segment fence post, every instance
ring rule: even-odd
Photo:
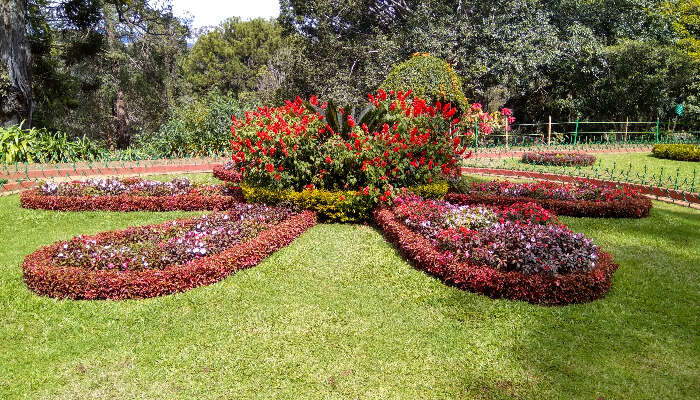
[[[551,138],[552,122],[552,118],[550,114],[549,118],[548,127],[548,146],[552,145],[551,144]]]
[[[659,135],[660,121],[657,117],[656,132],[656,136],[655,140],[657,144],[659,141]]]
[[[628,140],[628,131],[629,117],[626,117],[625,132],[625,142],[629,141]]]
[[[505,120],[505,143],[507,149],[509,147],[508,142],[509,125],[508,121],[508,117],[506,117]]]
[[[577,118],[575,126],[574,144],[575,146],[577,143],[577,139],[579,127],[579,119]]]

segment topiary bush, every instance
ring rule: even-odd
[[[683,161],[700,161],[700,146],[693,144],[655,144],[652,150],[653,156],[659,158]]]
[[[448,63],[444,60],[426,53],[415,53],[411,58],[395,65],[381,86],[384,90],[408,92],[410,90],[417,97],[423,98],[429,102],[439,101],[452,103],[462,112],[468,110],[470,106],[461,88],[463,84],[461,79]]]
[[[415,53],[413,57],[396,65],[386,78],[381,87],[391,93],[396,92],[408,93],[406,97],[413,96],[424,99],[429,103],[449,103],[457,108],[456,116],[459,120],[465,136],[473,141],[477,138],[474,129],[477,125],[479,138],[484,138],[497,129],[501,128],[510,130],[510,126],[505,123],[512,124],[515,120],[510,109],[504,108],[499,112],[488,113],[483,110],[481,104],[477,103],[470,104],[461,89],[463,84],[461,79],[446,61],[426,53]]]

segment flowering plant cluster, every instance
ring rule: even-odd
[[[434,245],[462,260],[506,271],[517,271],[525,274],[546,273],[554,275],[589,270],[594,267],[597,257],[597,247],[581,234],[575,234],[559,223],[552,213],[533,203],[517,203],[505,208],[491,206],[455,205],[445,201],[425,200],[416,196],[406,196],[395,199],[392,210],[409,228],[421,234]]]
[[[559,215],[593,217],[633,217],[640,218],[647,217],[652,205],[650,200],[642,195],[637,191],[624,186],[616,186],[596,185],[589,183],[581,183],[574,185],[564,184],[544,181],[532,183],[517,183],[496,180],[484,183],[474,183],[470,186],[462,187],[456,185],[456,189],[463,193],[448,193],[445,198],[448,201],[461,204],[484,204],[505,205],[522,202],[534,202],[554,212]]]
[[[241,205],[231,211],[193,219],[172,221],[162,224],[101,233],[90,237],[79,237],[67,242],[59,242],[40,249],[26,257],[22,265],[25,281],[30,289],[42,295],[61,298],[84,299],[118,299],[154,297],[183,291],[216,282],[241,269],[252,267],[274,252],[290,243],[315,223],[315,214],[309,211],[293,214],[288,210],[259,206]]]
[[[428,104],[424,99],[411,97],[411,93],[393,92],[387,93],[380,89],[377,94],[368,96],[372,108],[382,120],[369,126],[342,109],[337,109],[344,120],[341,131],[333,121],[330,125],[320,111],[329,107],[327,103],[321,104],[314,95],[307,103],[299,98],[280,107],[262,107],[246,114],[245,120],[232,119],[232,137],[233,159],[245,182],[251,186],[277,190],[293,190],[316,189],[353,191],[355,196],[364,196],[380,202],[389,200],[398,193],[398,188],[430,183],[438,177],[458,174],[457,159],[465,155],[468,143],[465,139],[457,108],[448,103]],[[468,116],[477,116],[485,126],[496,122],[490,114],[477,112],[476,108]]]
[[[380,208],[374,211],[375,221],[387,239],[396,245],[419,268],[459,288],[484,294],[491,297],[526,301],[539,304],[553,305],[586,302],[603,297],[610,287],[612,275],[617,267],[610,255],[602,251],[581,235],[573,233],[558,223],[555,216],[533,204],[515,204],[507,208],[479,206],[464,207],[445,202],[427,201],[414,197],[398,198],[392,208]]]
[[[131,178],[120,179],[114,178],[100,178],[58,183],[50,182],[42,183],[37,188],[23,192],[20,199],[23,208],[71,211],[90,211],[95,210],[118,211],[136,211],[143,210],[154,211],[227,209],[243,201],[239,189],[224,185],[201,185],[193,184],[186,178],[179,178],[168,182],[164,182]]]
[[[94,270],[124,270],[161,269],[171,265],[183,264],[194,259],[217,254],[241,241],[252,238],[263,230],[288,218],[292,214],[289,209],[281,207],[269,207],[262,205],[239,204],[230,210],[206,215],[195,219],[174,221],[169,225],[164,225],[155,229],[129,228],[118,240],[98,242],[95,238],[88,238],[81,235],[63,244],[54,258],[55,265],[62,267],[76,267]]]
[[[167,182],[134,178],[92,178],[82,181],[60,182],[46,182],[39,184],[38,189],[41,194],[48,196],[116,196],[126,194],[133,196],[173,196],[189,194],[209,195],[218,194],[225,194],[227,188],[223,186],[207,185],[196,185],[191,183],[187,177],[180,177]]]
[[[589,154],[578,152],[524,152],[520,160],[524,163],[541,165],[562,166],[589,166],[594,164],[596,160],[595,156]]]
[[[214,177],[226,182],[237,183],[242,180],[242,174],[233,161],[229,161],[222,165],[218,165],[213,168],[213,173]]]

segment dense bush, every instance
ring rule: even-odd
[[[426,53],[415,53],[411,58],[395,65],[380,87],[386,90],[400,91],[405,92],[412,91],[415,96],[425,99],[429,102],[439,101],[452,103],[462,112],[471,108],[462,90],[463,82],[459,76],[446,61]]]
[[[594,164],[596,160],[595,156],[589,154],[577,152],[527,152],[523,153],[521,160],[524,163],[541,165],[564,166],[589,166]]]
[[[419,98],[412,98],[410,93],[387,93],[380,89],[379,94],[369,96],[370,102],[384,120],[384,124],[372,124],[381,128],[374,132],[340,108],[339,113],[346,115],[348,129],[338,133],[327,122],[323,114],[312,111],[320,102],[313,96],[307,104],[299,98],[278,108],[262,107],[253,112],[246,112],[245,120],[234,119],[232,129],[233,160],[243,175],[243,180],[251,186],[276,190],[289,190],[300,191],[306,188],[355,191],[371,198],[376,202],[389,200],[400,188],[425,184],[459,172],[456,161],[467,150],[467,144],[463,142],[456,108],[449,104],[436,103],[432,106]],[[484,114],[484,125],[495,123]]]
[[[659,158],[684,161],[700,161],[700,146],[693,144],[655,144],[652,150],[653,156]]]
[[[560,215],[580,217],[599,217],[642,218],[647,216],[652,206],[651,200],[636,191],[623,186],[619,187],[604,186],[585,183],[571,185],[549,182],[523,183],[514,183],[507,181],[492,181],[485,183],[468,183],[460,179],[450,181],[452,193],[448,193],[444,198],[448,201],[460,204],[482,204],[505,205],[523,202],[534,202]]]
[[[117,179],[98,179],[58,183],[49,182],[40,184],[37,188],[22,192],[20,199],[22,207],[30,209],[41,209],[71,211],[91,211],[95,210],[118,211],[138,211],[142,210],[155,211],[227,209],[240,203],[242,200],[239,189],[220,185],[193,185],[185,178],[176,179],[170,182],[149,181],[135,178]]]
[[[20,126],[0,127],[0,162],[6,163],[29,162],[68,162],[93,159],[100,153],[100,146],[86,137],[71,139],[63,132],[50,132],[46,129],[24,129]]]
[[[171,221],[164,224],[103,233],[90,237],[78,237],[72,241],[56,243],[40,249],[26,257],[22,265],[26,285],[38,294],[52,297],[78,299],[126,299],[155,297],[180,292],[219,281],[236,271],[254,266],[274,252],[287,245],[315,224],[315,215],[308,211],[289,216],[288,212],[280,213],[278,209],[265,211],[265,207],[243,205],[227,214],[204,217],[212,223],[202,223],[202,217],[189,220]],[[121,252],[118,257],[112,256],[113,251]],[[231,215],[226,220],[222,215]],[[148,260],[153,260],[154,264],[148,264]]]
[[[448,104],[429,105],[420,99],[409,99],[408,94],[398,93],[389,96],[382,91],[375,97],[371,97],[374,106],[384,110],[386,120],[380,131],[370,132],[365,125],[358,126],[351,116],[347,117],[351,130],[346,134],[335,132],[324,120],[321,114],[312,112],[300,98],[279,108],[264,107],[252,112],[247,112],[245,120],[233,120],[233,159],[239,166],[245,182],[253,186],[279,190],[302,190],[306,188],[333,190],[356,190],[377,200],[388,198],[401,187],[430,183],[434,179],[458,172],[457,159],[467,148],[460,141],[455,108]],[[312,98],[310,104],[318,104],[318,100]]]
[[[413,262],[416,267],[429,273],[458,288],[483,294],[493,298],[503,298],[526,301],[537,304],[558,305],[587,302],[602,298],[610,288],[612,275],[617,268],[610,255],[598,250],[596,266],[588,271],[556,275],[549,273],[526,274],[514,271],[507,271],[467,261],[461,261],[447,252],[439,250],[434,242],[414,231],[401,222],[390,209],[380,208],[373,213],[375,221],[387,239],[398,247],[405,256]]]
[[[494,128],[505,128],[505,118],[511,125],[515,120],[510,109],[504,108],[499,112],[488,113],[483,110],[480,103],[469,104],[462,90],[462,80],[446,61],[426,53],[415,53],[413,57],[395,66],[382,84],[383,90],[409,92],[415,96],[424,99],[429,103],[438,101],[452,103],[458,110],[456,115],[470,140],[476,140],[474,128],[478,124],[479,135],[483,139],[493,132]]]
[[[216,95],[211,95],[192,101],[184,101],[173,112],[172,116],[168,122],[164,123],[157,132],[144,132],[136,136],[134,146],[143,153],[156,157],[180,157],[197,155],[220,154],[230,151],[230,127],[232,115],[240,117],[248,106],[231,97]]]

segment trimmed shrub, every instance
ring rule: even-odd
[[[693,144],[655,144],[652,150],[653,156],[659,158],[683,161],[693,161],[697,162],[700,161],[700,146]]]
[[[320,189],[306,189],[302,191],[285,190],[284,191],[253,187],[243,184],[241,190],[245,201],[249,203],[282,204],[288,204],[300,209],[307,209],[316,212],[320,220],[326,222],[362,222],[367,220],[371,215],[374,204],[369,197],[355,191],[332,191]],[[442,198],[446,193],[449,185],[444,181],[407,188],[407,191],[428,198]]]
[[[499,112],[488,113],[483,110],[481,104],[477,103],[470,104],[462,91],[462,80],[447,62],[428,53],[416,53],[409,59],[395,65],[381,86],[385,90],[391,92],[402,93],[424,99],[429,103],[450,103],[458,109],[456,115],[460,120],[460,125],[464,130],[464,134],[471,143],[475,140],[474,126],[478,124],[479,130],[479,137],[484,138],[493,132],[494,128],[500,128],[505,127],[505,119],[511,125],[515,120],[510,109],[504,108]]]
[[[211,256],[196,257],[182,264],[175,264],[159,268],[131,269],[91,269],[73,266],[58,266],[56,256],[69,247],[69,242],[59,242],[40,249],[26,257],[22,265],[25,282],[29,288],[38,294],[51,297],[77,299],[134,299],[154,297],[185,291],[200,286],[208,285],[220,281],[236,271],[254,266],[274,252],[287,245],[315,224],[315,214],[309,211],[305,211],[287,218],[278,224],[269,227],[253,237],[239,242]],[[117,231],[105,232],[82,240],[89,240],[96,245],[123,241],[136,232],[143,233],[159,234],[172,228],[174,221],[163,224]],[[198,222],[194,219],[180,222],[184,225],[191,225],[191,221]]]
[[[468,110],[470,106],[462,90],[463,82],[459,76],[446,61],[426,53],[415,53],[411,58],[395,65],[381,86],[384,90],[391,91],[411,92],[416,96],[424,99],[429,102],[448,102],[458,107],[461,112]]]
[[[589,166],[594,164],[596,160],[595,156],[584,153],[576,152],[527,152],[522,155],[521,161],[524,163],[540,165],[565,166]]]
[[[367,196],[358,195],[355,191],[332,191],[320,189],[306,189],[302,191],[282,190],[274,190],[250,186],[243,184],[240,189],[246,202],[253,203],[278,204],[288,204],[300,209],[306,209],[316,212],[320,220],[326,222],[358,222],[365,221],[369,216],[374,205]]]

